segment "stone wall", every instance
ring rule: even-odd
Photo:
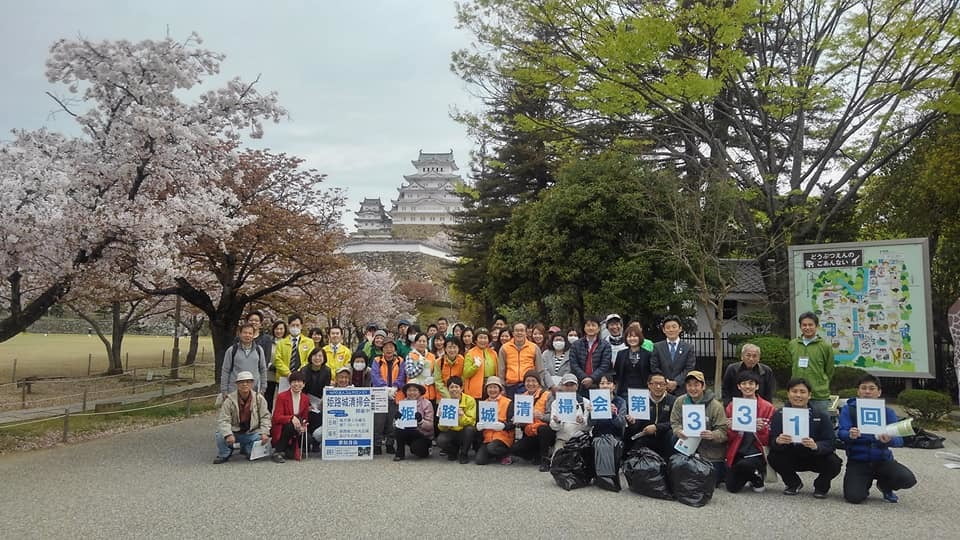
[[[392,227],[392,234],[393,238],[406,239],[419,239],[421,240],[428,239],[440,233],[446,232],[450,227],[446,225],[400,225],[394,224]]]

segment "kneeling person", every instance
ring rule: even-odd
[[[271,421],[266,399],[260,394],[252,390],[255,378],[251,372],[244,371],[237,374],[235,391],[227,394],[220,408],[218,416],[218,428],[216,439],[218,454],[213,463],[218,464],[228,461],[233,452],[233,446],[238,442],[244,453],[249,454],[254,443],[259,440],[264,445],[270,440]]]
[[[895,460],[890,448],[903,446],[902,437],[883,434],[873,435],[861,433],[857,423],[856,398],[850,398],[840,412],[838,435],[845,444],[847,459],[846,470],[843,481],[843,493],[846,501],[855,504],[861,503],[868,497],[870,488],[875,480],[884,500],[893,503],[900,501],[894,491],[913,487],[916,483],[916,477],[909,469]],[[882,391],[880,381],[875,376],[867,374],[860,378],[858,385],[858,397],[862,399],[879,399]],[[889,407],[885,407],[886,423],[891,424],[898,421],[897,414]]]
[[[536,370],[528,370],[524,376],[525,394],[533,397],[533,423],[516,423],[517,427],[522,428],[523,437],[512,446],[512,454],[521,458],[531,460],[533,464],[538,465],[543,469],[549,453],[556,440],[553,430],[549,427],[549,416],[547,406],[551,393],[543,388],[540,381],[539,374]],[[547,465],[546,470],[550,470]]]
[[[504,394],[505,388],[499,377],[493,376],[488,378],[485,388],[488,396],[487,402],[495,402],[497,406],[496,418],[492,421],[481,421],[477,423],[477,429],[482,431],[482,443],[477,452],[476,461],[477,465],[486,465],[493,458],[500,458],[503,464],[510,464],[510,449],[514,442],[514,433],[512,400]]]
[[[416,456],[422,458],[428,458],[434,432],[434,413],[432,405],[424,396],[427,388],[417,383],[407,383],[403,388],[403,392],[407,400],[416,400],[416,411],[415,416],[418,426],[410,428],[400,428],[398,425],[395,434],[397,448],[396,446],[394,461],[404,460],[406,455],[406,446],[410,447],[411,452]],[[399,421],[401,412],[397,412],[395,416]]]
[[[450,376],[446,382],[447,392],[451,399],[459,399],[458,425],[453,427],[438,426],[437,446],[446,452],[449,461],[458,459],[462,465],[469,461],[468,454],[476,434],[476,423],[477,407],[475,399],[467,394],[463,393],[463,379],[458,376]]]
[[[728,491],[737,494],[748,482],[756,493],[765,491],[764,480],[767,465],[764,450],[769,441],[770,420],[775,412],[774,405],[757,394],[760,384],[760,376],[752,371],[742,371],[737,374],[737,388],[742,398],[757,400],[756,432],[743,432],[732,430],[728,431],[728,444],[726,456],[727,476],[725,484]],[[726,415],[731,418],[736,414],[733,410],[733,400],[726,407]]]

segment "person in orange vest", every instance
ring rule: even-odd
[[[447,381],[454,376],[462,378],[464,370],[464,357],[459,354],[460,348],[459,342],[454,338],[449,338],[445,343],[443,356],[435,362],[434,371],[434,378],[435,386],[440,397],[445,398],[452,397],[447,386]]]
[[[536,370],[541,381],[545,379],[546,372],[543,368],[540,349],[537,345],[527,339],[527,329],[525,324],[517,323],[513,325],[512,339],[501,346],[498,358],[498,375],[504,384],[507,397],[512,399],[516,392],[523,391],[523,375],[530,370]]]
[[[486,465],[493,459],[499,458],[502,464],[511,464],[510,449],[514,442],[514,425],[512,420],[514,413],[511,399],[504,395],[504,385],[498,377],[493,376],[488,378],[486,385],[488,399],[478,405],[478,415],[477,430],[482,432],[482,442],[475,459],[477,465]],[[495,414],[486,416],[482,403],[497,403]]]
[[[531,460],[533,464],[543,467],[546,462],[545,458],[555,442],[555,437],[541,436],[546,432],[553,433],[549,425],[549,414],[546,406],[551,394],[549,390],[545,390],[542,386],[537,371],[529,370],[524,376],[525,394],[534,397],[533,410],[533,423],[515,424],[523,430],[523,437],[512,446],[512,454],[521,458]]]
[[[406,376],[403,366],[403,359],[396,355],[397,348],[395,343],[387,340],[384,344],[381,356],[375,358],[371,372],[371,387],[387,387],[387,395],[388,413],[374,413],[374,455],[381,455],[384,443],[388,454],[394,453],[395,447],[394,426],[391,420],[397,412],[397,402],[404,398],[401,389],[406,381]]]
[[[432,402],[436,401],[437,397],[437,392],[435,387],[434,370],[436,359],[434,355],[426,349],[428,341],[426,334],[418,334],[413,343],[413,348],[408,354],[404,362],[404,368],[406,375],[406,380],[408,383],[413,382],[422,385],[425,390],[424,398]]]
[[[486,378],[497,375],[498,365],[498,358],[497,353],[491,346],[491,334],[486,328],[478,328],[475,335],[475,346],[466,352],[463,374],[465,385],[464,392],[478,401],[482,400]]]

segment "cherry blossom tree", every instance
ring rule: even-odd
[[[13,140],[0,146],[0,298],[8,308],[0,322],[0,342],[15,336],[64,298],[74,280],[94,263],[117,256],[136,261],[138,269],[155,274],[171,271],[182,249],[202,237],[210,241],[227,239],[251,218],[243,211],[224,213],[223,207],[238,207],[233,188],[239,177],[211,183],[237,164],[236,147],[244,134],[256,138],[262,136],[264,121],[277,121],[286,114],[274,93],[259,93],[255,84],[235,78],[216,88],[204,83],[218,74],[224,56],[200,47],[201,39],[195,34],[180,43],[170,38],[137,42],[121,41],[60,40],[53,44],[46,64],[48,81],[65,86],[67,95],[48,92],[61,113],[76,124],[75,136],[45,130],[15,130]]]

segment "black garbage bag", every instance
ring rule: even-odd
[[[673,494],[678,501],[684,504],[695,507],[701,507],[707,504],[712,498],[716,482],[716,474],[711,463],[695,456],[687,456],[679,453],[671,456],[669,463],[669,478]]]
[[[616,492],[621,490],[619,471],[622,448],[622,442],[611,434],[605,434],[593,439],[594,461],[596,477],[596,485],[603,489]]]
[[[572,438],[560,449],[555,453],[551,462],[551,467],[550,471],[557,485],[568,491],[584,487],[589,485],[594,476],[593,451],[589,434],[583,433]]]
[[[631,451],[623,463],[622,469],[630,490],[639,494],[658,499],[674,499],[668,483],[667,468],[667,462],[654,450],[647,448],[641,448],[635,451]]]
[[[911,436],[903,437],[903,442],[904,446],[912,448],[931,449],[939,449],[944,448],[943,442],[945,438],[933,433],[925,431],[921,428],[917,428],[915,435]]]

